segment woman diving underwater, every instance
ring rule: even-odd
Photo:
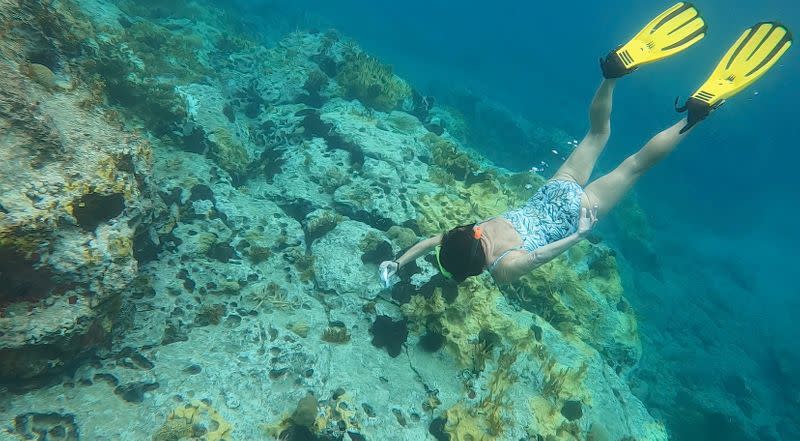
[[[619,78],[632,72],[642,65],[671,56],[693,45],[705,36],[706,24],[692,4],[681,2],[664,11],[644,27],[632,40],[612,51],[599,61],[604,78],[596,92],[589,108],[590,130],[560,168],[523,206],[475,224],[462,225],[417,243],[395,260],[382,262],[379,268],[385,285],[399,268],[435,248],[438,268],[444,276],[459,282],[488,270],[498,283],[510,283],[537,267],[551,260],[584,238],[592,229],[599,218],[603,218],[620,200],[645,172],[672,152],[698,122],[704,119],[729,98],[754,82],[775,64],[792,43],[792,37],[787,28],[775,22],[761,22],[747,29],[727,52],[708,79],[686,102],[678,111],[688,111],[687,116],[653,137],[637,152],[627,158],[611,172],[589,183],[594,166],[609,139],[613,92]]]

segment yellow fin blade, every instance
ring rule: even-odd
[[[671,56],[691,46],[704,37],[707,26],[697,10],[691,3],[679,2],[660,14],[652,20],[631,40],[616,51],[625,68],[630,69]]]
[[[712,106],[725,99],[734,95],[750,85],[763,75],[776,63],[792,44],[792,36],[788,29],[779,23],[769,22],[763,22],[755,25],[745,30],[732,46],[728,50],[707,80],[692,96]]]

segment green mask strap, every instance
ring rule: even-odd
[[[451,273],[444,269],[440,261],[440,257],[441,245],[437,245],[435,249],[436,249],[436,258],[439,269],[443,276],[444,276],[449,279],[453,279],[453,277]]]

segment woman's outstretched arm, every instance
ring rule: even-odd
[[[385,288],[391,287],[390,280],[396,273],[400,267],[416,259],[430,250],[440,243],[442,238],[442,233],[435,236],[421,241],[409,248],[405,253],[395,260],[382,262],[379,266],[379,270],[381,279]]]
[[[410,262],[415,260],[422,255],[426,253],[440,243],[442,238],[442,234],[438,234],[438,235],[421,241],[410,248],[402,255],[396,259],[397,264],[401,267]]]

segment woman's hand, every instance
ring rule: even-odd
[[[581,208],[581,213],[577,230],[577,234],[581,237],[585,237],[590,232],[597,222],[597,216],[598,206],[596,203],[591,209]]]
[[[384,287],[387,288],[390,286],[390,278],[395,275],[399,267],[399,263],[393,260],[391,261],[385,261],[380,264],[379,267],[380,276]]]

